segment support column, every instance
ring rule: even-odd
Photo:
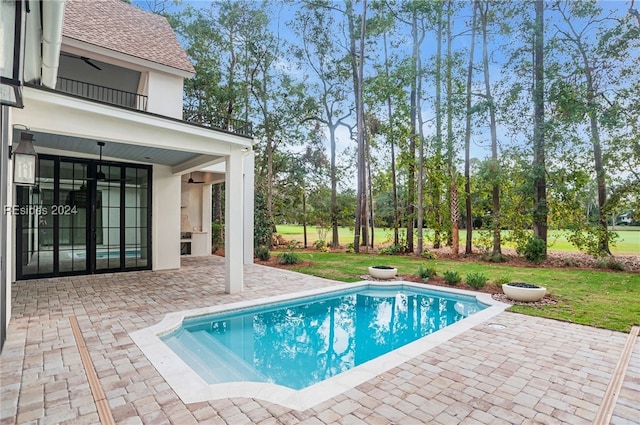
[[[254,160],[255,154],[251,149],[249,152],[245,153],[244,160],[244,177],[243,181],[244,211],[243,225],[244,231],[244,265],[253,264],[254,254]]]
[[[212,227],[212,184],[205,184],[202,186],[201,197],[202,201],[201,220],[201,231],[207,234],[207,244],[208,246],[207,255],[211,255]]]
[[[243,152],[240,150],[234,150],[226,159],[225,190],[225,291],[228,293],[234,293],[243,291],[243,195]]]

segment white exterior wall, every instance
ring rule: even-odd
[[[153,113],[179,119],[182,119],[183,81],[182,77],[154,71],[149,71],[147,83],[148,98],[147,111]]]
[[[179,175],[173,175],[169,166],[153,165],[152,192],[152,264],[153,270],[180,269],[180,215],[181,179]]]

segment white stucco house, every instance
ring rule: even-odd
[[[24,67],[23,108],[2,107],[2,145],[3,235],[2,278],[3,329],[10,318],[11,282],[24,279],[138,270],[179,269],[182,255],[211,255],[212,183],[225,181],[226,292],[242,291],[243,264],[253,262],[253,156],[250,124],[234,120],[224,129],[183,121],[183,81],[194,75],[194,69],[166,19],[117,0],[85,1],[77,0],[20,1],[26,16]],[[33,135],[33,145],[38,155],[35,186],[14,185],[10,150],[16,147],[24,133]]]

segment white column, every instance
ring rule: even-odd
[[[157,164],[153,164],[152,219],[152,254],[153,258],[152,265],[153,270],[180,269],[180,235],[181,225],[180,221],[181,209],[181,183],[180,176],[172,173],[171,167]]]
[[[201,197],[202,201],[201,220],[201,231],[207,233],[208,236],[209,254],[211,253],[211,243],[212,209],[212,184],[204,184],[202,187],[202,192]]]
[[[226,159],[225,190],[225,291],[228,293],[234,293],[243,291],[243,198],[242,192],[243,188],[243,152],[240,150],[234,150]]]
[[[243,185],[244,207],[244,264],[253,264],[254,254],[254,156],[255,156],[253,151],[248,151],[244,157],[244,176]]]

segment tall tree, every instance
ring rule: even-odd
[[[465,144],[465,190],[466,220],[465,224],[466,230],[466,235],[465,254],[472,254],[472,242],[473,222],[470,175],[470,149],[471,131],[472,105],[471,101],[472,97],[473,68],[474,62],[475,42],[477,13],[478,7],[478,2],[474,1],[472,8],[471,34],[471,38],[467,71],[466,96]]]
[[[484,95],[489,115],[489,124],[491,136],[491,151],[492,167],[494,174],[494,182],[492,186],[492,220],[493,236],[492,257],[501,256],[501,226],[500,203],[500,186],[498,182],[498,176],[500,172],[500,166],[498,158],[497,128],[496,117],[496,106],[491,91],[491,86],[489,62],[488,43],[490,16],[490,7],[491,3],[488,1],[482,1],[479,6],[479,10],[482,38],[482,58],[485,90]]]
[[[546,188],[546,175],[544,107],[545,98],[544,93],[544,0],[535,0],[534,57],[534,83],[533,87],[534,117],[533,139],[534,145],[534,185],[535,189],[533,219],[533,229],[534,235],[544,241],[544,253],[546,257],[547,243],[547,226],[548,214]]]
[[[300,38],[301,45],[295,52],[296,56],[303,62],[317,78],[317,82],[308,82],[307,86],[309,94],[316,99],[317,104],[312,119],[326,126],[329,132],[330,154],[331,206],[330,205],[331,217],[332,237],[331,246],[339,247],[338,220],[339,214],[337,198],[337,177],[336,154],[337,131],[340,126],[344,126],[347,120],[351,115],[351,110],[345,106],[348,98],[346,83],[348,76],[348,66],[342,59],[343,53],[333,41],[333,29],[337,24],[333,15],[327,11],[326,6],[313,3],[306,3],[305,8],[297,12],[294,27]]]
[[[360,27],[357,31],[357,17],[354,12],[352,0],[346,0],[346,13],[348,21],[348,26],[350,53],[350,59],[355,95],[357,151],[357,201],[354,243],[354,250],[358,253],[362,235],[362,241],[366,247],[368,238],[367,187],[365,132],[366,131],[363,96],[365,48],[366,16],[367,4],[366,0],[362,1],[362,12],[360,16]]]
[[[606,56],[607,52],[599,52],[591,41],[591,31],[596,30],[603,23],[602,10],[595,1],[582,1],[578,2],[558,1],[552,6],[562,19],[562,26],[556,25],[559,41],[563,50],[570,54],[571,74],[560,85],[562,92],[558,106],[567,118],[579,122],[585,117],[593,156],[593,164],[596,176],[600,230],[597,234],[599,255],[611,255],[609,244],[610,237],[607,225],[607,217],[605,209],[607,202],[607,185],[604,164],[601,120],[606,118],[601,101],[606,101],[600,85],[611,70],[611,63]]]

